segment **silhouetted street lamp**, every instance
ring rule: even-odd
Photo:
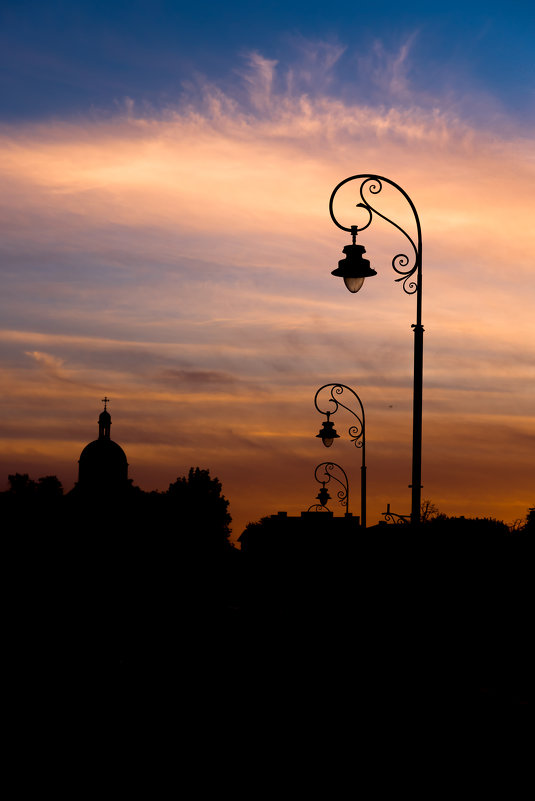
[[[334,424],[330,420],[330,416],[336,412],[340,405],[357,419],[357,425],[350,426],[349,434],[356,447],[361,449],[362,454],[361,477],[361,527],[366,528],[366,468],[365,445],[365,417],[363,405],[357,393],[352,389],[344,384],[338,383],[330,383],[319,388],[314,397],[314,405],[319,413],[326,415],[327,420],[323,422],[322,427],[317,435],[326,447],[331,447],[335,439],[340,437],[334,428]],[[357,400],[360,412],[356,411],[342,402],[341,397],[346,389]],[[334,408],[320,408],[318,401],[320,394],[324,390],[330,390],[329,394],[324,403],[333,404]]]
[[[323,485],[316,497],[320,504],[313,504],[308,511],[319,508],[328,510],[326,504],[331,498],[325,485],[329,483],[332,479],[338,483],[342,488],[336,492],[340,504],[345,505],[346,515],[349,515],[349,485],[347,475],[341,466],[333,462],[325,462],[316,466],[314,476],[317,482]],[[338,470],[342,477],[337,476],[331,471]]]
[[[376,271],[371,268],[368,260],[363,258],[364,247],[355,243],[357,234],[369,227],[375,215],[390,223],[404,235],[414,252],[414,259],[403,253],[398,254],[392,258],[392,268],[400,276],[394,280],[401,283],[406,294],[416,294],[416,323],[412,325],[414,332],[413,432],[412,465],[412,484],[411,523],[417,525],[420,521],[421,486],[422,422],[423,350],[422,301],[422,241],[420,221],[415,207],[410,197],[399,185],[389,179],[373,174],[360,174],[345,179],[336,186],[332,193],[329,204],[330,215],[334,223],[342,230],[350,232],[353,243],[342,248],[347,257],[339,261],[339,266],[331,274],[343,277],[346,286],[352,294],[358,292],[362,286],[365,278],[376,275]],[[379,195],[383,187],[383,183],[390,185],[406,199],[414,216],[417,234],[416,241],[402,228],[375,208],[363,194]],[[361,202],[356,204],[357,208],[363,208],[369,217],[364,225],[347,227],[340,224],[334,215],[333,204],[336,193],[343,185],[354,180],[360,181],[359,194]]]
[[[388,522],[398,524],[407,524],[411,522],[410,518],[406,515],[399,514],[391,511],[390,506],[390,502],[387,505],[387,511],[384,513],[382,513],[385,518],[385,522]]]

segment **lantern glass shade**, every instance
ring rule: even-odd
[[[352,293],[358,292],[361,288],[364,282],[364,277],[345,276],[344,281],[346,288]]]
[[[365,249],[362,245],[353,244],[347,245],[342,249],[346,257],[338,262],[338,268],[332,271],[333,275],[343,278],[347,289],[352,293],[358,292],[361,288],[366,277],[370,277],[377,274],[375,270],[370,266],[370,261],[364,258]]]
[[[333,438],[325,438],[322,438],[323,444],[325,447],[331,447],[333,443]]]

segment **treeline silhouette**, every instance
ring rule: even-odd
[[[308,537],[292,537],[291,526],[267,517],[247,527],[257,544],[242,553],[229,543],[231,519],[220,482],[205,470],[192,468],[162,492],[144,492],[130,484],[121,494],[86,494],[78,488],[65,495],[56,476],[47,476],[34,481],[27,475],[9,475],[9,489],[0,495],[14,659],[26,681],[88,687],[90,695],[112,697],[136,686],[138,693],[179,684],[191,704],[203,704],[216,693],[270,703],[305,703],[312,693],[316,705],[370,705],[452,703],[525,703],[531,700],[533,667],[531,659],[532,572],[535,520],[533,511],[513,531],[497,520],[453,518],[434,513],[417,530],[408,525],[380,525],[332,540],[327,517],[318,512]]]
[[[35,481],[25,474],[9,475],[9,490],[0,494],[0,512],[3,525],[2,544],[9,602],[9,652],[17,683],[23,682],[25,693],[40,687],[39,697],[48,699],[52,688],[63,697],[69,688],[80,699],[80,688],[96,703],[123,695],[128,690],[146,698],[147,691],[157,692],[165,680],[198,681],[206,669],[206,643],[216,644],[234,589],[235,560],[239,553],[229,543],[231,517],[220,483],[208,471],[193,467],[186,476],[179,477],[165,492],[144,492],[130,483],[120,491],[85,491],[79,486],[65,494],[58,479],[48,476]]]

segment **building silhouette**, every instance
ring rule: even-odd
[[[327,551],[334,553],[343,553],[353,546],[362,532],[360,525],[360,517],[347,513],[342,517],[335,517],[332,511],[304,511],[298,516],[289,516],[285,511],[263,518],[257,523],[249,524],[238,538],[242,551],[250,556],[263,558],[283,554],[287,556],[310,556],[323,554]]]
[[[80,454],[78,480],[77,487],[78,491],[85,494],[100,495],[108,497],[121,494],[129,487],[127,457],[122,447],[111,439],[111,416],[107,409],[109,400],[106,396],[103,400],[105,409],[99,415],[98,424],[99,438],[87,444]]]

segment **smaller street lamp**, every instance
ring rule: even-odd
[[[336,491],[337,498],[342,506],[345,506],[346,515],[348,514],[349,506],[349,484],[347,474],[341,466],[333,462],[324,462],[316,466],[314,474],[315,480],[323,485],[315,498],[320,502],[317,504],[312,504],[308,511],[316,510],[317,511],[324,510],[328,511],[327,504],[331,497],[325,485],[330,483],[331,479],[342,487]]]
[[[361,475],[361,526],[366,529],[366,468],[365,445],[365,421],[364,408],[361,400],[356,392],[346,385],[339,383],[332,383],[321,386],[316,393],[314,399],[314,405],[318,412],[325,415],[327,419],[323,422],[322,427],[316,437],[321,439],[325,447],[331,447],[335,439],[340,437],[334,427],[334,423],[330,421],[330,416],[336,412],[340,405],[356,418],[357,424],[350,425],[349,434],[356,447],[361,449],[362,454]],[[345,391],[355,398],[358,403],[358,412],[345,404],[341,399]],[[318,402],[321,392],[324,400],[321,405],[324,406],[327,391],[330,391],[326,399],[327,403],[335,405],[332,409],[321,408]]]
[[[391,511],[390,506],[390,502],[387,505],[387,511],[381,514],[385,517],[385,522],[389,522],[397,524],[406,524],[410,523],[410,516],[406,515],[399,514]]]

